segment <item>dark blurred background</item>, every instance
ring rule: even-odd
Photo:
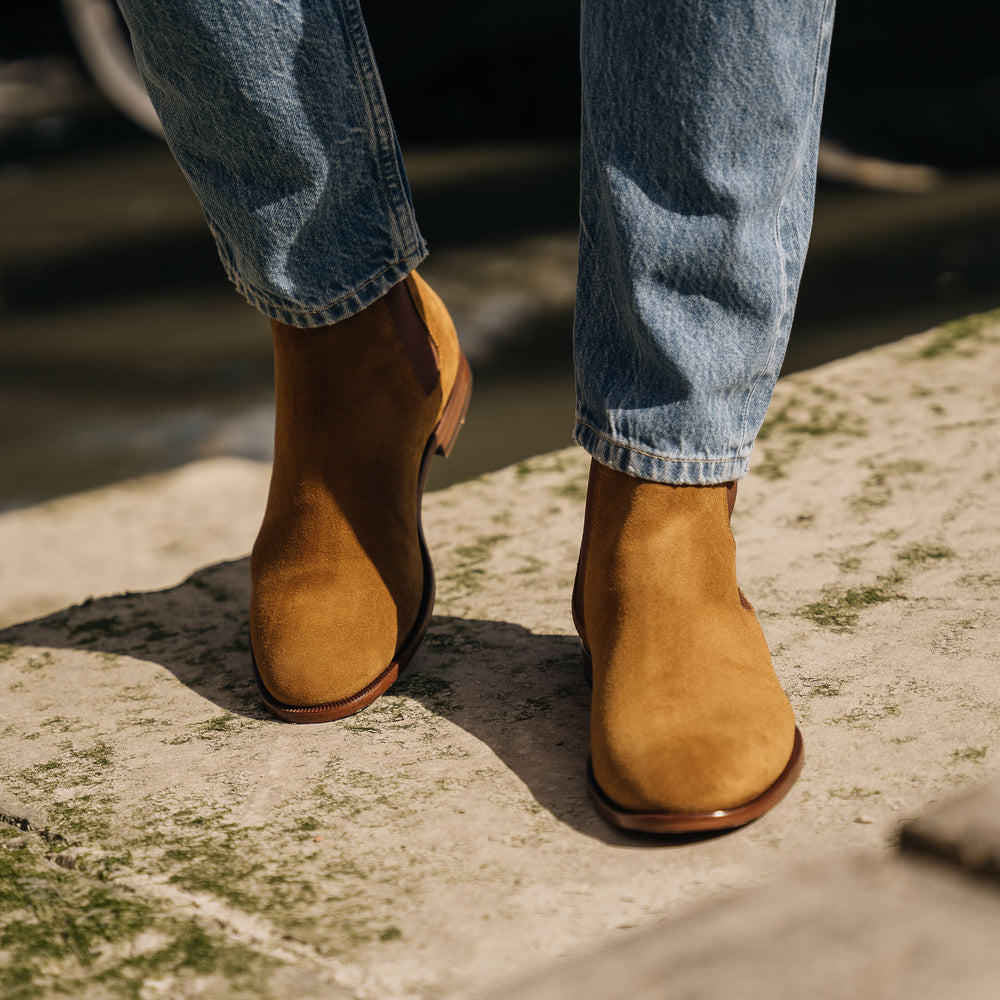
[[[7,5],[0,24],[0,510],[210,455],[270,456],[270,346],[266,323],[229,289],[196,205],[164,145],[125,113],[127,84],[114,77],[114,25],[94,23],[81,0],[39,0],[31,5]],[[406,156],[418,212],[433,255],[422,270],[451,305],[476,371],[477,389],[466,429],[451,460],[435,465],[431,486],[440,486],[569,443],[573,401],[570,343],[576,242],[578,97],[576,0],[514,0],[488,7],[444,0],[424,5],[366,4],[366,17]],[[896,0],[840,0],[833,44],[815,225],[786,370],[810,367],[967,313],[1000,307],[1000,72],[995,47],[1000,20],[995,3],[905,4]]]

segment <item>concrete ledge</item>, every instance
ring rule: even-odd
[[[365,712],[338,725],[294,728],[267,717],[257,701],[246,655],[247,551],[259,514],[268,472],[252,463],[209,463],[0,517],[0,710],[5,753],[0,772],[0,854],[5,892],[0,895],[0,993],[34,982],[42,995],[170,997],[261,996],[291,976],[298,996],[463,998],[615,943],[630,932],[678,918],[757,886],[802,878],[815,887],[798,917],[775,918],[777,934],[822,911],[820,898],[839,876],[793,874],[864,853],[871,872],[888,863],[885,920],[895,920],[892,898],[912,909],[928,878],[893,858],[901,826],[959,790],[997,774],[1000,545],[995,486],[1000,469],[1000,325],[992,316],[973,318],[781,382],[734,518],[743,586],[760,610],[780,677],[795,705],[807,747],[804,775],[781,807],[734,835],[667,846],[611,830],[592,812],[583,782],[589,703],[568,608],[589,463],[577,449],[558,452],[427,497],[426,525],[438,572],[437,612],[421,652],[397,687]],[[943,968],[972,952],[948,941]],[[864,902],[837,902],[843,921]],[[991,926],[992,903],[982,900],[983,927]],[[873,973],[860,959],[851,975]]]
[[[495,993],[492,1000],[605,1000],[610,997],[627,997],[631,1000],[708,1000],[729,996],[747,1000],[791,1000],[803,997],[838,1000],[848,997],[975,1000],[994,995],[1000,978],[1000,960],[995,945],[1000,936],[1000,894],[927,864],[852,858],[798,871],[763,889],[750,891],[674,922],[663,924],[521,985]]]
[[[196,462],[179,469],[56,500],[0,516],[0,627],[28,619],[90,597],[128,590],[148,590],[174,584],[199,566],[244,555],[252,544],[266,497],[269,468],[247,459],[229,458]]]
[[[993,782],[978,787],[906,825],[902,832],[902,843],[906,849],[939,857],[953,862],[971,873],[1000,879],[1000,782]]]

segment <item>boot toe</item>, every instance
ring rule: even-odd
[[[751,718],[720,718],[712,725],[695,728],[683,719],[675,719],[666,725],[612,726],[610,733],[595,732],[592,736],[594,777],[603,792],[623,809],[635,812],[691,814],[733,809],[750,802],[762,795],[778,780],[791,758],[795,741],[795,725],[791,707],[786,702],[764,718],[759,712]]]
[[[328,590],[326,600],[313,589],[305,594],[285,589],[280,600],[252,616],[251,639],[256,666],[263,686],[275,701],[290,707],[311,708],[349,701],[377,681],[392,663],[400,641],[397,609],[387,593],[378,595],[366,594],[362,601],[356,591]]]

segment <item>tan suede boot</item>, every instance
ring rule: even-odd
[[[592,673],[590,788],[597,807],[607,820],[626,829],[662,833],[686,833],[735,827],[756,818],[779,801],[797,778],[802,762],[801,740],[790,705],[776,679],[762,629],[736,582],[734,543],[729,524],[737,486],[673,486],[639,480],[592,462],[585,525],[573,601],[574,617]]]
[[[390,686],[415,652],[430,619],[435,581],[421,526],[420,507],[425,478],[433,452],[448,454],[464,419],[471,389],[471,376],[445,306],[415,272],[366,310],[339,323],[316,329],[297,329],[273,322],[276,398],[275,459],[265,516],[251,556],[252,593],[250,615],[251,648],[260,691],[271,712],[293,722],[322,722],[350,715],[371,703]]]

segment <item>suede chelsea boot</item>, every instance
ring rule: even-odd
[[[760,624],[736,582],[735,545],[729,524],[737,485],[676,486],[634,479],[593,461],[591,468],[583,538],[573,599],[573,613],[593,687],[588,785],[599,812],[610,822],[625,829],[655,833],[692,833],[736,827],[756,818],[780,801],[797,777],[802,763],[801,740],[790,705],[777,680]]]
[[[251,558],[250,640],[259,690],[267,707],[279,717],[296,722],[323,722],[354,714],[387,690],[415,652],[431,617],[435,580],[420,522],[421,495],[432,454],[449,453],[466,414],[472,379],[446,308],[415,272],[362,312],[326,328],[300,329],[273,322],[276,398],[275,456],[267,506]]]

